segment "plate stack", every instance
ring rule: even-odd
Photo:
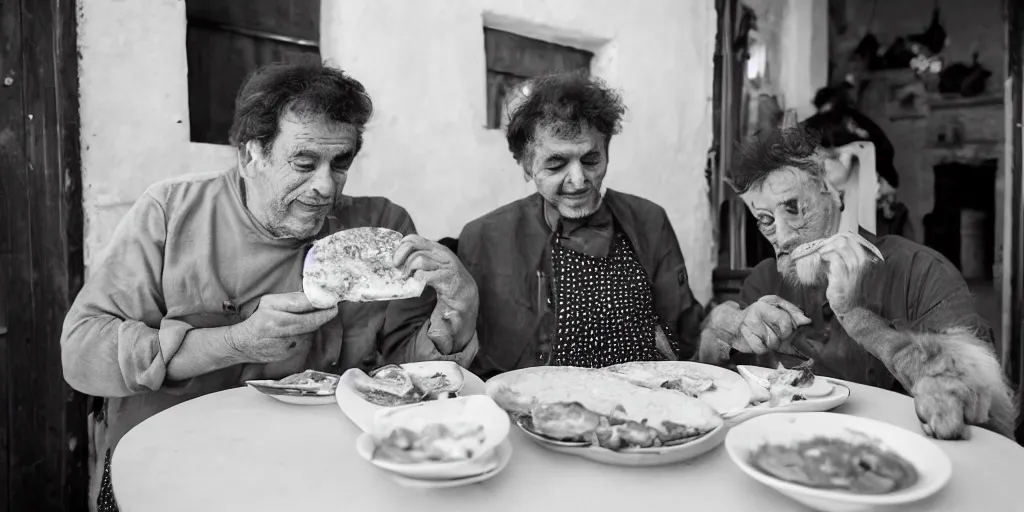
[[[508,416],[491,398],[483,395],[475,395],[444,400],[423,402],[411,405],[378,410],[374,415],[369,429],[357,439],[356,448],[361,457],[377,467],[390,473],[396,482],[406,487],[429,488],[443,488],[460,486],[484,481],[494,476],[504,468],[511,458],[512,448],[508,438],[510,423]]]

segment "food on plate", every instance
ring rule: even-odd
[[[330,308],[342,301],[358,302],[400,299],[420,296],[425,286],[423,282],[414,278],[402,276],[402,272],[393,265],[392,258],[403,237],[401,233],[383,228],[364,227],[340,231],[315,242],[305,258],[302,284],[305,295],[312,305],[318,308]]]
[[[337,375],[311,370],[307,370],[286,377],[276,381],[272,380],[259,380],[247,381],[247,383],[260,387],[297,392],[303,394],[329,395],[334,393],[340,379]]]
[[[697,399],[702,394],[717,389],[715,380],[696,369],[685,368],[675,365],[666,365],[659,362],[629,362],[608,367],[604,370],[622,375],[634,383],[648,387],[658,387],[678,391]]]
[[[427,423],[420,428],[400,427],[394,429],[378,443],[374,456],[401,463],[452,462],[471,459],[483,448],[486,440],[485,427],[480,423],[465,421]]]
[[[487,383],[487,393],[499,406],[521,420],[520,425],[529,425],[533,432],[555,440],[593,443],[612,450],[678,445],[695,439],[722,425],[722,420],[715,410],[702,401],[672,390],[641,386],[616,373],[597,369],[569,367],[538,367],[506,373],[491,378]]]
[[[353,386],[356,393],[365,400],[378,406],[395,406],[415,403],[430,399],[451,397],[461,389],[463,383],[461,370],[453,363],[454,370],[451,374],[439,371],[421,373],[411,372],[398,365],[386,365],[367,374],[357,370],[353,371]]]
[[[819,436],[791,445],[764,444],[751,455],[751,465],[763,473],[788,482],[814,488],[840,490],[852,493],[877,495],[890,493],[909,488],[918,481],[918,473],[912,464],[879,442],[866,438],[853,441]]]
[[[797,400],[824,397],[832,392],[833,386],[825,380],[817,378],[810,369],[813,365],[813,360],[808,360],[795,367],[787,369],[780,364],[775,370],[766,369],[756,374],[746,367],[739,367],[738,371],[748,383],[752,392],[752,403],[756,404],[766,402],[772,407],[783,406]]]

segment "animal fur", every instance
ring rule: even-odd
[[[965,435],[965,423],[980,426],[1013,439],[1018,410],[1018,402],[991,348],[967,329],[957,328],[941,333],[899,333],[906,336],[907,345],[892,353],[887,365],[901,383],[910,390],[915,400],[915,408],[927,434],[940,439],[959,439]]]

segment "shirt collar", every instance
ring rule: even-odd
[[[543,211],[545,220],[550,230],[557,235],[561,244],[570,249],[594,257],[605,257],[610,253],[615,231],[615,219],[605,200],[592,215],[579,219],[572,219],[564,218],[559,214],[558,210],[547,202],[543,200]]]

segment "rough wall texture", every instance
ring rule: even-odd
[[[704,168],[712,136],[711,100],[716,19],[713,0],[648,0],[642,7],[624,0],[501,1],[454,0],[398,1],[349,0],[323,3],[321,54],[365,82],[378,108],[346,192],[387,196],[409,209],[426,237],[457,236],[465,222],[532,191],[511,158],[500,131],[486,129],[483,25],[596,51],[593,73],[622,90],[629,109],[623,133],[612,141],[608,186],[653,200],[667,209],[686,257],[694,292],[703,303],[710,299],[714,249]],[[189,143],[184,1],[180,0],[121,1],[92,0],[83,3],[81,26],[82,127],[87,263],[94,260],[122,215],[148,185],[165,177],[226,167],[234,160],[228,147]]]
[[[510,155],[501,131],[486,129],[485,65],[483,25],[595,51],[594,73],[622,91],[629,110],[622,134],[612,140],[607,186],[654,200],[667,209],[686,258],[695,294],[702,302],[710,299],[714,250],[704,168],[712,133],[711,101],[716,17],[712,0],[648,0],[641,7],[623,0],[563,0],[556,2],[533,0],[434,0],[415,2],[380,2],[373,0],[324,2],[322,55],[359,77],[373,94],[379,109],[368,131],[366,145],[349,184],[354,194],[384,194],[408,208],[426,237],[457,236],[465,222],[532,191]]]

